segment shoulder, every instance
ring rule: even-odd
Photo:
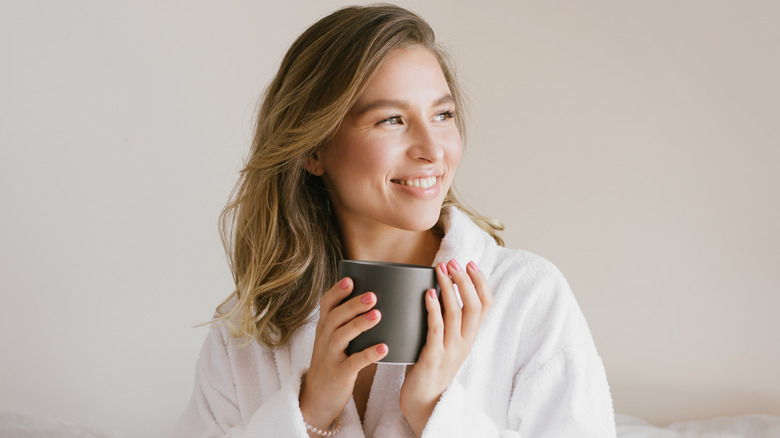
[[[310,317],[304,325],[296,329],[286,343],[276,346],[270,346],[242,332],[240,321],[241,315],[233,312],[239,304],[235,296],[219,306],[213,321],[209,325],[209,331],[204,341],[199,358],[200,366],[216,370],[227,370],[236,375],[271,375],[278,374],[281,379],[294,375],[309,365],[316,326],[316,319]]]
[[[242,336],[238,319],[241,317],[236,313],[239,303],[238,298],[234,295],[219,306],[211,322],[207,324],[208,330],[200,352],[199,361],[201,367],[229,374],[245,368],[250,368],[262,364],[273,363],[274,350],[247,336]]]
[[[538,359],[544,360],[553,356],[563,349],[572,348],[593,349],[593,342],[587,323],[567,280],[558,268],[549,260],[527,251],[507,249],[498,247],[496,251],[495,263],[489,279],[494,295],[494,305],[490,316],[500,332],[514,340],[521,349],[533,354]]]
[[[211,325],[202,346],[199,358],[200,365],[210,369],[233,370],[237,368],[243,368],[246,361],[252,364],[273,361],[273,351],[252,339],[238,337],[233,335],[226,321],[213,321]]]
[[[550,323],[581,313],[576,300],[567,280],[557,266],[545,258],[527,251],[496,247],[494,261],[487,276],[493,291],[495,301],[499,308],[516,316],[525,315],[524,322],[530,322]]]
[[[563,287],[569,287],[564,276],[557,266],[547,259],[539,255],[525,250],[505,248],[496,245],[494,249],[495,254],[493,260],[492,275],[496,276],[521,286],[543,285]]]

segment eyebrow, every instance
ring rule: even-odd
[[[371,102],[355,110],[355,117],[358,117],[372,110],[383,108],[400,108],[405,110],[409,108],[410,104],[406,101],[393,99],[380,99]],[[453,103],[456,101],[451,94],[447,94],[436,100],[432,106],[437,106],[448,103]]]

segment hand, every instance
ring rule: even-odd
[[[317,325],[310,367],[303,380],[299,397],[299,404],[306,423],[321,429],[327,429],[333,421],[343,410],[351,398],[358,372],[366,366],[383,358],[389,350],[385,344],[379,344],[368,348],[360,352],[347,356],[345,350],[349,342],[361,333],[376,325],[381,317],[380,311],[371,308],[377,303],[375,293],[367,292],[346,302],[340,304],[352,291],[353,285],[352,280],[346,277],[321,296],[320,313]]]
[[[441,395],[453,381],[457,372],[469,353],[479,328],[485,316],[492,305],[492,296],[487,285],[486,278],[473,262],[469,263],[465,272],[454,259],[447,264],[441,263],[436,268],[438,281],[440,286],[444,311],[442,316],[441,307],[434,291],[430,290],[426,294],[425,301],[428,314],[428,331],[425,345],[416,364],[408,371],[400,393],[400,409],[409,424],[419,438],[433,410]],[[457,300],[454,285],[457,285],[463,304],[462,310]]]

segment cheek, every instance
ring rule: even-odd
[[[340,142],[336,143],[327,157],[326,176],[330,179],[331,189],[335,189],[343,196],[353,196],[366,190],[375,190],[383,186],[386,178],[393,166],[394,158],[391,152],[395,150],[384,143],[369,139],[342,138]]]
[[[350,164],[356,172],[364,174],[370,174],[378,176],[384,175],[391,171],[403,158],[403,148],[398,147],[394,142],[387,139],[375,138],[368,138],[358,142],[353,142],[349,144],[348,151]]]
[[[447,152],[448,160],[452,166],[457,166],[462,156],[463,152],[463,147],[460,135],[459,133],[455,133],[447,143]]]
[[[384,148],[378,145],[368,144],[364,144],[362,150],[354,155],[356,158],[355,163],[364,171],[374,171],[386,168],[391,160],[386,148]]]

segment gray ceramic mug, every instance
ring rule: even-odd
[[[435,289],[439,297],[440,291],[434,267],[384,262],[341,260],[338,269],[339,278],[350,277],[354,283],[353,291],[345,301],[369,291],[376,295],[377,301],[374,308],[381,312],[380,323],[359,335],[349,343],[346,354],[351,354],[380,343],[388,344],[388,353],[380,362],[384,363],[411,364],[416,362],[425,343],[427,332],[427,311],[425,307],[425,293],[430,289]]]

